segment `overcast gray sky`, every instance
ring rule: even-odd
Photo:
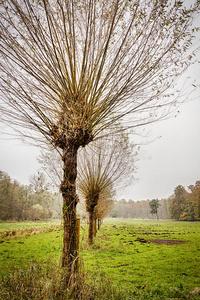
[[[118,195],[118,199],[123,198],[135,200],[141,200],[157,198],[166,198],[173,194],[174,188],[180,184],[186,187],[200,179],[200,88],[190,98],[192,101],[185,103],[180,107],[178,116],[152,125],[147,128],[147,132],[151,129],[151,134],[148,138],[140,139],[144,143],[148,140],[156,140],[146,145],[142,145],[139,155],[139,160],[137,164],[138,169],[135,175],[138,179],[134,184]],[[40,152],[40,149],[23,144],[17,140],[10,140],[0,135],[0,170],[8,173],[12,178],[17,180],[23,184],[28,184],[30,175],[33,175],[40,167],[36,159]],[[200,63],[195,64],[183,77],[189,76],[195,79],[200,85]],[[135,137],[133,136],[130,138],[134,141]],[[137,142],[140,140],[137,136]]]
[[[175,118],[152,125],[151,138],[160,136],[162,137],[147,145],[142,146],[139,155],[139,160],[137,164],[138,169],[136,175],[138,181],[124,193],[125,199],[141,200],[157,198],[166,198],[173,194],[173,191],[176,186],[180,184],[186,187],[191,184],[195,184],[196,180],[200,180],[200,99],[182,105],[180,114]]]

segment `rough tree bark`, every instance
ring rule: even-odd
[[[88,241],[90,245],[93,244],[94,227],[94,212],[92,209],[89,213],[89,222],[88,237]]]
[[[76,266],[76,262],[78,254],[78,250],[77,247],[78,243],[77,238],[77,226],[76,211],[76,207],[78,200],[76,193],[76,187],[75,182],[76,184],[77,168],[77,147],[73,146],[69,147],[63,151],[63,157],[62,157],[64,165],[63,171],[63,181],[61,185],[61,190],[63,197],[63,216],[64,228],[63,249],[62,266],[67,267],[70,274]]]
[[[54,144],[61,149],[63,153],[62,157],[63,165],[63,179],[60,188],[63,198],[63,227],[64,229],[63,244],[62,267],[65,267],[67,271],[67,275],[66,280],[67,284],[70,285],[78,268],[78,247],[79,243],[78,230],[78,225],[76,213],[76,206],[78,202],[78,197],[76,193],[77,162],[78,150],[81,146],[83,147],[89,143],[93,138],[92,133],[87,130],[83,130],[80,128],[74,131],[68,139],[67,134],[69,129],[61,118],[60,124],[63,129],[59,131],[59,126],[54,126],[52,130],[52,134],[54,138]]]

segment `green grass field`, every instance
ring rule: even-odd
[[[87,224],[81,224],[81,232],[80,255],[83,259],[85,270],[90,272],[95,279],[108,278],[110,283],[117,289],[125,290],[127,298],[118,298],[119,299],[186,299],[190,296],[191,299],[200,299],[200,295],[189,295],[196,288],[200,288],[200,222],[191,222],[124,220],[113,219],[105,221],[98,233],[93,246],[89,246],[87,242]],[[54,231],[37,234],[16,238],[1,240],[0,247],[1,257],[0,255],[1,275],[6,276],[17,268],[25,269],[32,261],[36,261],[45,266],[48,257],[55,261],[60,259],[62,248],[62,230],[56,227]],[[0,227],[6,225],[0,222]],[[161,239],[163,243],[158,243]]]

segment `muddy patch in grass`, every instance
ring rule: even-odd
[[[176,240],[164,240],[156,239],[154,240],[148,240],[148,242],[159,244],[164,244],[168,245],[181,244],[187,243],[186,241]]]
[[[187,243],[186,241],[176,240],[171,240],[161,239],[157,239],[147,240],[143,238],[138,238],[134,241],[139,241],[141,243],[148,243],[163,244],[167,245],[182,244]]]

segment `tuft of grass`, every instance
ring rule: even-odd
[[[0,287],[0,299],[9,300],[26,300],[30,299],[45,300],[71,300],[75,299],[80,300],[97,300],[101,299],[108,300],[118,300],[125,299],[126,295],[126,291],[121,290],[111,284],[111,283],[106,277],[101,275],[94,277],[91,272],[85,273],[81,266],[79,273],[77,273],[74,279],[74,283],[70,288],[65,284],[66,280],[65,279],[66,275],[64,270],[60,268],[59,262],[49,260],[45,266],[41,266],[41,264],[33,261],[27,269],[14,270],[13,273],[3,277]]]

